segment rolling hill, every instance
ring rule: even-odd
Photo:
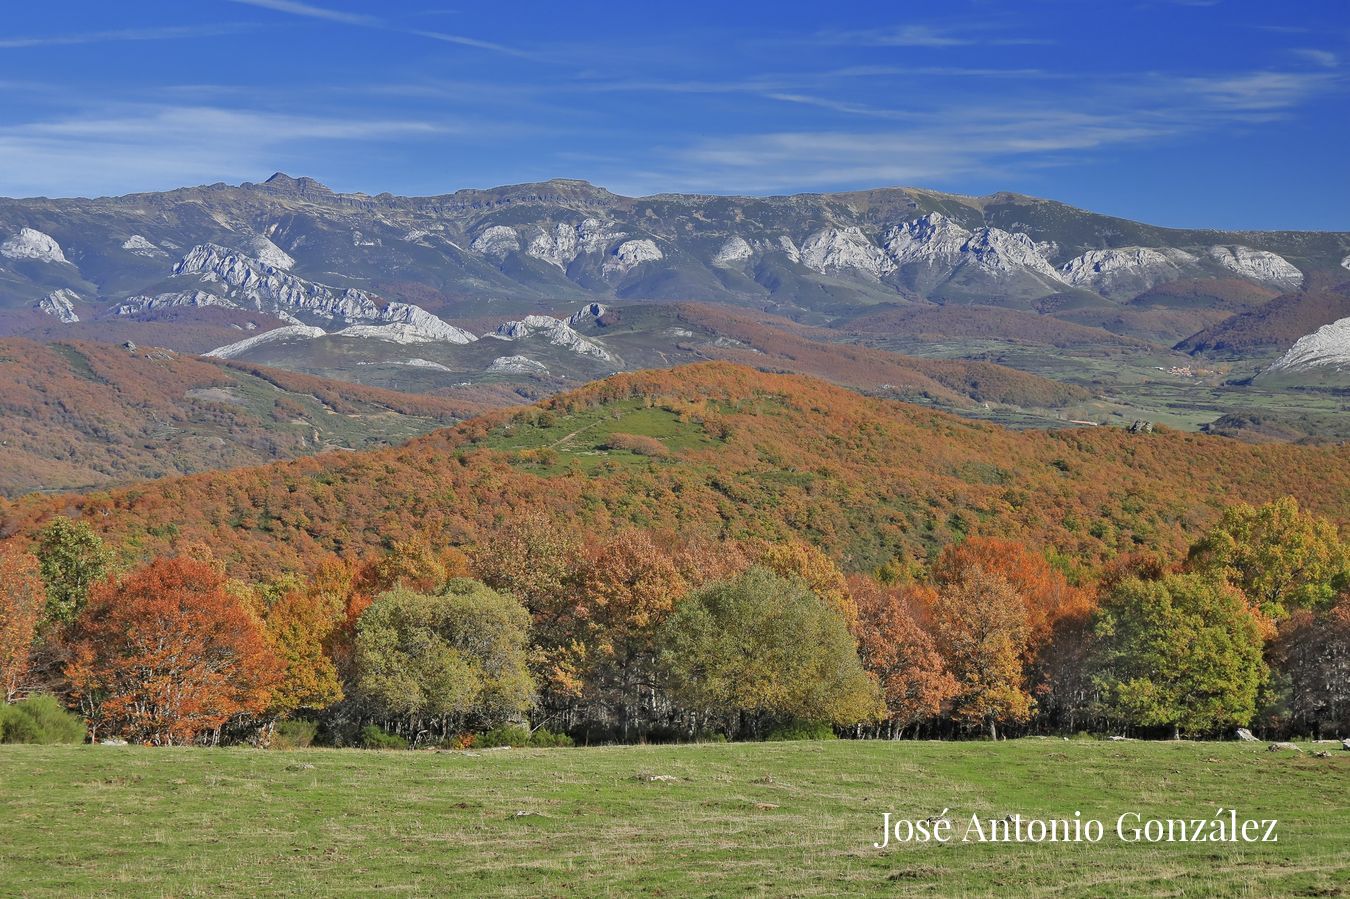
[[[135,480],[245,465],[338,449],[360,449],[395,442],[442,426],[486,408],[481,402],[447,397],[418,397],[338,383],[289,372],[203,360],[165,350],[79,341],[42,343],[21,339],[0,340],[0,494],[95,488]]]
[[[1235,315],[1211,328],[1196,333],[1177,345],[1177,349],[1188,353],[1260,359],[1277,355],[1286,350],[1298,339],[1322,326],[1350,315],[1350,280],[1341,283],[1319,284],[1307,290],[1282,295],[1250,311]]]
[[[1090,559],[1153,546],[1177,552],[1230,503],[1293,494],[1309,508],[1343,521],[1350,507],[1350,447],[1258,446],[1168,429],[1136,435],[1117,428],[1015,431],[893,401],[872,398],[808,377],[768,374],[726,363],[706,363],[676,369],[616,375],[527,408],[496,411],[389,449],[309,457],[252,468],[164,480],[85,496],[27,497],[0,505],[0,534],[22,538],[53,514],[75,514],[135,553],[154,554],[184,541],[205,542],[238,574],[267,574],[308,566],[330,552],[361,555],[418,536],[440,546],[475,540],[502,518],[534,511],[588,532],[605,531],[631,524],[705,536],[777,537],[793,533],[817,542],[855,569],[871,568],[899,554],[921,555],[968,533],[1000,533]]]

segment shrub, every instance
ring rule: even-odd
[[[278,749],[294,749],[308,747],[312,745],[318,730],[317,722],[305,719],[294,719],[280,722],[276,725],[271,744],[271,748]]]
[[[657,439],[646,435],[638,435],[623,433],[612,433],[606,443],[607,447],[612,450],[618,450],[631,452],[635,454],[657,458],[663,458],[670,455],[669,449]]]
[[[508,746],[515,748],[529,747],[538,748],[570,747],[574,745],[573,739],[565,733],[559,733],[540,728],[532,733],[522,726],[506,725],[494,728],[481,734],[473,735],[471,746],[475,748],[488,748]]]
[[[792,720],[773,726],[765,736],[765,740],[770,741],[828,740],[836,739],[836,735],[831,725],[825,722],[819,722]]]
[[[513,725],[506,725],[493,728],[474,737],[473,746],[477,748],[487,748],[508,746],[518,748],[526,746],[530,739],[530,734],[524,727]]]
[[[0,743],[54,744],[83,742],[86,730],[83,720],[65,709],[54,697],[47,695],[33,695],[17,703],[0,706]]]
[[[369,724],[362,729],[360,737],[362,747],[368,749],[408,749],[408,741],[401,736],[389,733],[377,725]]]
[[[530,735],[528,745],[532,747],[543,748],[570,747],[574,745],[574,741],[569,735],[559,732],[552,732],[541,727]]]

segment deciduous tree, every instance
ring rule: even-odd
[[[931,637],[921,625],[910,597],[913,587],[883,586],[866,578],[854,577],[849,582],[850,592],[857,606],[859,617],[857,629],[860,656],[864,666],[880,683],[891,735],[897,738],[908,728],[940,714],[945,704],[956,695],[959,686],[949,672]]]
[[[91,587],[108,573],[112,558],[102,540],[85,524],[58,515],[38,534],[36,551],[42,577],[46,585],[47,601],[44,620],[59,626],[69,625],[80,612],[87,600]]]
[[[789,540],[767,544],[760,555],[758,564],[785,577],[797,577],[804,581],[812,592],[835,607],[851,629],[857,626],[858,611],[849,590],[847,579],[834,561],[818,548],[800,540]]]
[[[431,595],[400,588],[379,595],[358,621],[356,641],[356,693],[372,715],[386,721],[396,721],[415,738],[424,728],[444,735],[464,724],[492,725],[513,719],[531,707],[535,693],[527,664],[529,616],[518,600],[470,579],[453,579],[439,594]]]
[[[333,601],[336,597],[306,585],[298,585],[286,590],[270,602],[264,614],[264,631],[277,657],[283,665],[283,675],[273,691],[269,711],[276,715],[287,716],[302,708],[320,709],[341,701],[343,692],[335,662],[325,648],[335,631],[343,621],[345,609]]]
[[[30,668],[37,630],[47,599],[37,559],[10,546],[0,546],[0,699],[12,703],[23,691]]]
[[[238,715],[257,715],[266,709],[283,671],[265,637],[260,623],[228,589],[222,574],[209,564],[180,558],[157,560],[116,581],[102,581],[92,589],[87,605],[76,620],[67,675],[84,712],[96,730],[112,731],[134,741],[161,744],[190,743]]]
[[[558,526],[541,513],[531,513],[514,518],[488,533],[468,554],[475,576],[494,589],[510,593],[519,599],[530,613],[536,649],[531,663],[546,693],[564,697],[576,697],[582,691],[583,683],[576,659],[582,647],[574,628],[580,614],[575,586],[575,574],[581,549],[576,535]]]
[[[954,582],[944,585],[938,592],[933,614],[937,644],[958,686],[953,713],[955,720],[985,725],[991,737],[997,738],[997,724],[1026,721],[1035,706],[1026,688],[1023,665],[1028,637],[1027,611],[1022,596],[1003,578],[972,565]]]
[[[663,656],[674,693],[688,708],[708,710],[725,715],[748,715],[754,732],[767,720],[789,718],[852,724],[873,718],[880,711],[879,690],[860,665],[855,642],[838,608],[814,594],[800,578],[785,578],[763,568],[753,568],[733,581],[710,585],[681,601],[665,630],[666,646]]]
[[[1136,725],[1171,728],[1175,737],[1183,733],[1214,733],[1234,725],[1247,725],[1255,714],[1258,691],[1265,677],[1260,624],[1239,591],[1216,576],[1184,573],[1152,581],[1126,579],[1103,598],[1095,627],[1098,643],[1096,658],[1097,679],[1111,711],[1119,718]]]
[[[1058,620],[1067,616],[1080,616],[1092,608],[1090,593],[1071,585],[1063,574],[1051,566],[1044,556],[1015,541],[989,537],[973,537],[958,544],[951,544],[944,548],[933,566],[932,577],[939,586],[956,585],[973,567],[1001,577],[1018,593],[1026,606],[1028,635],[1027,648],[1033,652],[1048,641]]]
[[[1218,524],[1191,548],[1188,566],[1191,570],[1220,573],[1245,593],[1249,601],[1270,617],[1278,620],[1294,608],[1326,608],[1340,591],[1350,586],[1350,547],[1330,520],[1302,511],[1296,499],[1290,496],[1255,507],[1241,503],[1228,508]]]
[[[1350,734],[1350,592],[1346,592],[1328,609],[1316,612],[1304,609],[1297,610],[1280,623],[1278,635],[1270,647],[1270,661],[1282,676],[1285,694],[1282,698],[1293,724],[1319,734]]]
[[[654,706],[659,631],[688,587],[671,557],[647,532],[628,530],[589,545],[579,558],[574,578],[577,618],[568,629],[574,636],[574,644],[584,655],[572,660],[571,667],[581,673],[586,683],[585,695],[604,708],[592,710],[616,718],[625,736],[634,720]]]

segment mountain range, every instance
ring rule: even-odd
[[[195,292],[221,296],[256,312],[306,313],[327,320],[381,320],[366,303],[372,294],[443,316],[481,315],[483,303],[571,302],[584,299],[704,300],[773,306],[796,317],[835,314],[872,303],[902,300],[981,304],[1043,311],[1104,310],[1129,303],[1159,285],[1232,280],[1278,293],[1298,289],[1308,272],[1337,270],[1350,255],[1350,233],[1224,232],[1157,228],[1014,193],[972,197],[905,188],[767,198],[678,195],[628,198],[579,181],[554,181],[417,198],[336,193],[314,180],[277,174],[262,184],[223,185],[99,199],[0,200],[0,256],[5,262],[0,297],[10,307],[37,304],[57,290],[87,315],[105,314],[116,300],[122,316],[178,305],[209,302]],[[1217,295],[1244,292],[1224,284]],[[210,275],[215,286],[202,287],[199,276]]]

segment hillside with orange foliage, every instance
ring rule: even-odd
[[[79,516],[127,554],[146,559],[190,542],[205,543],[239,576],[274,578],[280,571],[310,568],[329,555],[367,556],[412,539],[439,546],[468,544],[503,520],[533,511],[579,532],[601,534],[626,526],[718,538],[806,538],[855,572],[897,559],[926,557],[967,535],[1007,536],[1086,563],[1131,551],[1156,549],[1175,555],[1234,501],[1261,502],[1291,493],[1307,508],[1343,523],[1350,506],[1350,447],[1261,446],[1163,429],[1149,435],[1104,428],[1018,432],[892,401],[870,398],[807,377],[768,374],[721,362],[615,376],[523,409],[499,410],[389,449],[303,458],[261,467],[172,479],[88,495],[56,498],[31,496],[0,506],[0,535],[24,538],[55,514]],[[651,436],[669,450],[662,458],[608,446],[613,432]]]
[[[703,345],[699,351],[705,357],[807,375],[870,392],[888,392],[903,398],[923,397],[957,408],[988,402],[1026,407],[1057,408],[1090,398],[1084,389],[1000,365],[981,361],[930,359],[840,342],[841,332],[802,325],[776,316],[756,314],[714,305],[687,303],[673,306],[680,320],[704,328],[742,345]]]
[[[35,491],[86,489],[135,480],[261,463],[335,448],[360,449],[420,434],[483,410],[481,403],[446,397],[412,396],[260,367],[195,358],[160,349],[120,347],[103,343],[68,341],[45,344],[23,339],[0,340],[0,496]]]

